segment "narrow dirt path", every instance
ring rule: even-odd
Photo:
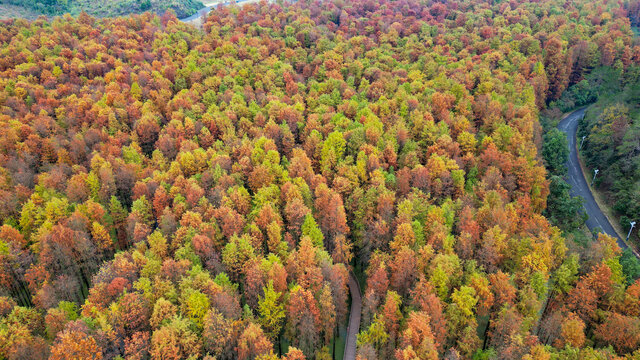
[[[351,307],[348,327],[343,360],[355,360],[356,350],[357,334],[359,333],[360,325],[362,302],[360,288],[357,280],[354,274],[350,272],[348,285],[350,290],[351,298]]]

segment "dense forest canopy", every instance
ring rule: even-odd
[[[603,234],[588,242],[574,242],[567,234],[579,226],[557,214],[575,214],[575,208],[563,209],[562,164],[553,150],[554,134],[543,136],[538,113],[601,68],[614,74],[614,82],[638,81],[640,48],[631,31],[628,4],[616,1],[511,1],[334,0],[267,3],[222,7],[209,14],[202,31],[178,21],[172,13],[99,19],[87,16],[0,21],[0,359],[331,359],[349,308],[348,279],[351,268],[361,277],[364,295],[357,359],[606,359],[640,356],[640,282],[624,273],[616,240]],[[547,208],[548,196],[557,206]]]

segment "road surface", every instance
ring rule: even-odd
[[[351,295],[351,305],[350,314],[344,353],[343,360],[355,360],[356,350],[357,334],[359,333],[361,313],[361,307],[362,305],[360,288],[357,280],[352,272],[350,272],[349,279],[349,287]]]
[[[597,204],[589,188],[588,184],[580,167],[577,150],[577,141],[576,137],[578,124],[579,121],[584,115],[586,108],[574,111],[570,114],[559,123],[558,128],[566,134],[568,139],[570,151],[569,159],[567,163],[568,173],[568,182],[571,186],[571,195],[576,196],[581,196],[584,200],[583,205],[588,217],[586,224],[589,229],[599,228],[605,233],[615,238],[621,249],[628,248],[627,244],[621,239]]]

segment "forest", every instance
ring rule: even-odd
[[[148,11],[161,14],[169,10],[174,11],[178,18],[186,17],[194,14],[204,6],[200,0],[45,0],[41,1],[37,0],[3,0],[0,4],[0,12],[8,10],[7,5],[14,6],[32,17],[38,17],[34,14],[49,16],[62,15],[68,13],[76,15],[85,12],[93,16],[102,17],[117,16],[121,16]]]
[[[180,22],[173,12],[135,14],[117,19],[88,16],[0,20],[0,359],[217,359],[264,360],[339,359],[351,301],[348,280],[355,273],[362,289],[362,309],[356,359],[528,359],[631,359],[640,357],[640,282],[613,237],[585,232],[578,198],[571,198],[563,178],[566,139],[550,129],[547,117],[593,102],[601,91],[622,92],[636,99],[640,73],[640,43],[631,28],[640,7],[636,1],[540,0],[536,1],[428,0],[310,0],[223,6],[209,13],[202,29]],[[612,167],[610,182],[623,180],[612,171],[637,171],[637,109],[614,104],[588,122],[589,142],[602,147],[587,158]],[[603,143],[605,137],[614,138],[615,149]]]

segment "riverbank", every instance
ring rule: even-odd
[[[213,9],[220,6],[236,4],[237,5],[243,5],[258,2],[262,0],[247,0],[229,1],[217,0],[211,1],[203,2],[205,6],[196,12],[196,14],[180,19],[182,22],[191,24],[197,27],[201,27],[203,23],[203,16],[205,16]]]

